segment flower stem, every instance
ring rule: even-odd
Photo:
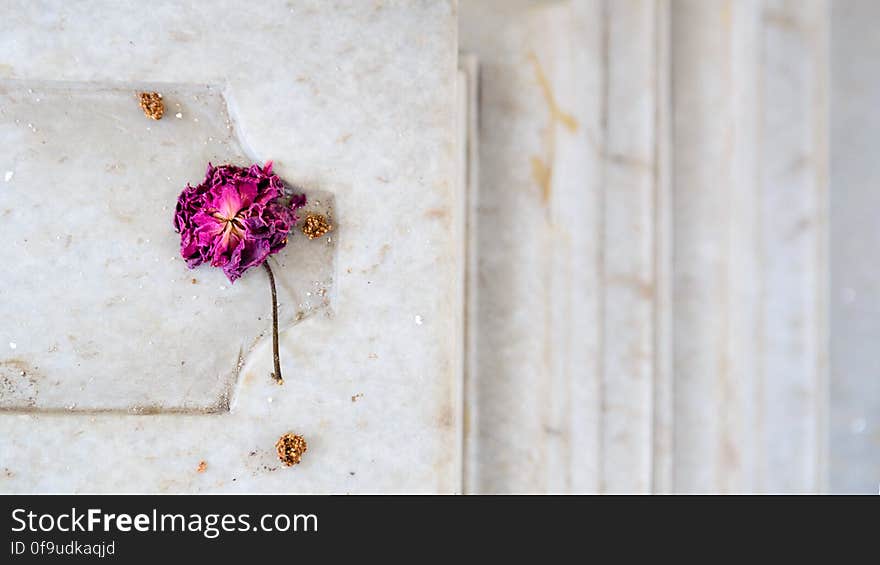
[[[262,263],[268,275],[270,284],[272,301],[272,325],[273,351],[274,371],[271,376],[279,385],[284,383],[281,371],[279,349],[278,320],[278,316],[277,297],[275,281],[273,273],[268,261]]]

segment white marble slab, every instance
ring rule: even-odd
[[[14,80],[0,81],[0,134],[7,148],[0,157],[5,180],[0,195],[4,229],[9,235],[0,287],[0,317],[14,322],[0,328],[1,409],[28,412],[36,410],[162,412],[227,412],[240,369],[259,339],[268,331],[271,318],[268,278],[259,268],[231,285],[221,271],[204,266],[190,272],[179,255],[179,235],[170,228],[178,195],[185,183],[199,184],[208,162],[249,166],[253,161],[243,150],[221,89],[217,86]],[[310,241],[295,229],[285,250],[271,259],[280,292],[280,326],[284,329],[329,306],[333,297],[334,256],[340,230],[321,240]],[[137,91],[161,89],[168,116],[156,122],[147,118],[136,103]],[[332,215],[332,194],[312,190],[308,209]]]
[[[27,86],[49,80],[99,85],[136,83],[222,86],[248,157],[272,161],[282,178],[312,194],[332,194],[340,237],[331,275],[337,291],[326,314],[309,317],[283,336],[281,352],[287,384],[281,387],[268,380],[272,360],[264,339],[248,358],[235,384],[230,408],[210,414],[169,412],[212,406],[221,390],[212,364],[205,384],[192,373],[179,380],[159,369],[155,381],[146,381],[146,369],[127,384],[113,383],[118,357],[97,351],[108,368],[103,383],[116,388],[111,397],[65,385],[83,382],[84,373],[51,364],[38,350],[58,326],[107,339],[100,312],[78,318],[63,309],[51,313],[52,323],[19,325],[16,351],[50,373],[34,406],[13,402],[16,413],[0,413],[0,490],[7,492],[107,491],[346,492],[453,491],[460,485],[459,416],[461,293],[461,246],[456,109],[456,16],[454,3],[400,0],[395,2],[265,2],[258,6],[240,2],[9,2],[0,21],[0,78]],[[145,147],[140,137],[127,148],[112,145],[101,164],[72,162],[38,174],[35,163],[12,167],[15,183],[28,183],[30,174],[70,175],[77,183],[71,214],[106,214],[107,204],[89,202],[83,183],[106,183],[118,152],[133,179],[155,171],[157,192],[146,196],[150,213],[162,212],[157,222],[168,223],[163,207],[180,182],[198,180],[210,151],[202,142],[209,129],[184,129],[170,113],[150,131],[131,130],[130,136],[160,136],[158,125],[178,128],[186,142],[156,155],[178,160],[170,185],[161,161],[137,160],[127,151]],[[151,240],[163,269],[152,293],[157,305],[195,293],[206,304],[224,297],[219,273],[172,271],[173,231]],[[290,430],[304,435],[310,445],[301,466],[280,469],[273,446],[278,436]],[[94,144],[125,105],[118,99],[85,138]],[[151,334],[136,323],[120,328],[144,354]],[[269,292],[256,272],[234,286],[240,294]],[[75,143],[74,122],[56,119],[59,148]],[[182,305],[162,331],[178,336],[193,304]],[[155,402],[161,407],[150,415],[99,413],[97,409],[127,409]],[[246,317],[240,323],[251,339],[261,325]],[[56,410],[70,394],[82,410]],[[238,350],[209,361],[226,368]],[[191,110],[216,120],[216,107]],[[46,248],[38,256],[46,263],[58,249]],[[79,149],[84,156],[102,150],[100,146]],[[94,34],[96,13],[106,25]],[[81,293],[71,272],[70,293]],[[118,211],[133,213],[124,199]],[[13,140],[5,129],[3,147]],[[134,298],[134,287],[120,294]],[[34,295],[17,296],[23,304]]]

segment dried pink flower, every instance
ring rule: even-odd
[[[263,167],[255,164],[246,169],[232,165],[208,166],[204,182],[194,187],[188,184],[179,196],[173,224],[181,236],[181,254],[191,269],[205,262],[215,267],[221,268],[232,284],[248,269],[263,264],[269,255],[276,253],[286,245],[288,234],[298,219],[294,211],[306,203],[306,195],[286,193],[281,179],[271,172],[273,163],[269,162]]]
[[[277,295],[274,276],[266,258],[280,250],[286,245],[289,232],[298,220],[295,211],[306,203],[306,195],[286,193],[281,179],[271,172],[272,164],[270,160],[263,168],[256,164],[246,168],[229,165],[214,166],[209,163],[204,181],[196,187],[189,185],[179,195],[173,224],[181,236],[181,254],[191,269],[207,261],[213,266],[221,268],[232,284],[249,268],[263,265],[269,278],[272,301],[272,326],[274,371],[272,376],[279,384],[283,383],[279,352]]]

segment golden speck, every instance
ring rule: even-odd
[[[207,469],[207,462],[203,460],[201,461],[200,461],[197,468],[197,472],[200,473],[204,473]]]

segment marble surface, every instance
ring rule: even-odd
[[[673,278],[674,291],[675,489],[687,492],[814,492],[826,489],[827,447],[827,200],[828,196],[827,51],[828,7],[827,1],[793,2],[770,0],[728,3],[716,1],[684,0],[672,3],[671,26],[674,227]]]
[[[218,273],[172,268],[173,232],[149,238],[163,274],[153,285],[125,290],[143,324],[115,312],[105,320],[106,302],[79,316],[64,308],[44,310],[39,321],[30,316],[4,328],[17,351],[47,374],[33,403],[19,396],[0,412],[0,492],[77,492],[449,492],[460,488],[459,426],[461,363],[461,217],[456,115],[456,10],[454,2],[395,1],[326,3],[318,0],[262,3],[214,2],[4,2],[0,33],[0,79],[18,89],[81,83],[101,88],[142,83],[168,89],[220,85],[246,156],[273,161],[282,178],[312,194],[332,195],[340,237],[331,262],[322,248],[308,279],[327,268],[336,288],[329,307],[284,333],[281,346],[286,382],[281,388],[268,378],[272,361],[265,339],[257,345],[234,382],[230,408],[205,415],[197,411],[216,402],[222,386],[214,369],[230,367],[236,348],[206,361],[204,377],[162,369],[180,359],[167,348],[190,315],[223,299],[223,312],[239,307],[229,289],[222,290]],[[107,195],[118,161],[127,165],[126,179],[140,179],[153,154],[172,161],[173,176],[158,161],[154,192],[139,197],[163,225],[169,220],[161,207],[182,181],[199,179],[206,156],[242,156],[239,147],[206,147],[203,136],[223,131],[219,103],[185,108],[213,124],[176,123],[173,111],[148,131],[141,115],[131,115],[124,97],[93,101],[109,105],[102,110],[82,100],[73,104],[109,114],[93,121],[80,140],[68,118],[34,125],[39,131],[3,128],[3,147],[17,139],[36,151],[2,166],[15,174],[0,186],[0,198],[13,198],[37,179],[72,178],[67,215],[104,215],[110,204],[88,200],[91,183]],[[82,385],[87,371],[53,364],[38,346],[49,348],[58,328],[59,354],[76,355],[67,334],[111,339],[115,349],[125,342],[146,357],[151,336],[162,328],[163,350],[152,356],[153,364],[118,384],[119,371],[132,369],[113,355],[102,355],[107,370],[94,378],[110,389]],[[79,288],[76,270],[61,270],[43,287],[25,293],[22,272],[7,266],[4,282],[14,281],[20,305],[3,307],[19,316],[34,297],[56,293],[65,285],[82,306],[89,293],[113,294],[133,262],[109,278],[89,278],[99,288]],[[272,446],[288,430],[305,435],[310,446],[301,466],[281,469]],[[267,313],[265,281],[258,273],[235,285],[235,293],[259,295],[250,306]],[[62,250],[30,241],[13,252],[48,264]],[[85,140],[93,147],[76,147],[83,159],[102,153],[100,161],[60,163],[51,148],[70,148]],[[235,322],[250,339],[266,329],[250,314]],[[172,140],[176,134],[159,127],[177,128],[181,144],[152,152],[148,139]],[[21,100],[3,107],[5,112],[34,112],[36,101]],[[33,142],[44,131],[58,134],[42,152]],[[134,233],[127,231],[118,256],[130,258]],[[100,411],[125,410],[154,403],[149,415]],[[111,128],[116,117],[128,132],[129,144]],[[124,197],[116,211],[130,216],[132,201]],[[94,13],[110,24],[94,34]],[[140,180],[129,189],[149,191],[146,181]],[[75,398],[76,410],[63,409],[68,398]],[[312,250],[293,247],[286,258]],[[54,159],[45,172],[36,165]],[[180,306],[166,315],[176,296]]]
[[[473,0],[462,4],[461,42],[480,62],[480,181],[477,210],[478,300],[473,389],[465,412],[474,418],[466,429],[466,489],[479,492],[810,492],[827,488],[827,183],[828,1],[576,0],[554,2]]]
[[[68,215],[62,203],[42,203],[28,188],[76,178],[73,225],[84,225],[86,210],[100,210],[124,237],[114,255],[126,268],[89,279],[87,290],[65,269],[27,293],[24,268],[1,275],[19,298],[0,307],[23,322],[3,328],[0,352],[29,364],[0,376],[0,491],[327,492],[524,492],[812,491],[826,488],[828,409],[826,363],[828,1],[614,0],[463,0],[460,7],[442,0],[268,2],[258,9],[238,2],[78,3],[76,9],[58,0],[41,5],[11,0],[0,28],[0,133],[15,147],[0,154],[0,203],[30,197],[30,207],[9,212],[12,263],[27,263],[35,249],[67,244],[63,228],[47,235],[30,225],[41,207]],[[205,363],[206,380],[170,366],[187,352],[163,332],[162,356],[149,354],[151,334],[124,324],[152,304],[150,294],[125,293],[126,304],[106,304],[136,266],[137,230],[155,229],[148,219],[121,230],[116,214],[132,215],[112,189],[124,179],[131,190],[173,194],[179,183],[200,178],[202,168],[160,142],[174,139],[203,161],[219,152],[233,159],[273,160],[281,176],[332,208],[338,229],[330,246],[298,238],[280,259],[304,268],[284,271],[286,300],[298,307],[315,280],[328,283],[316,312],[285,331],[281,346],[287,384],[273,385],[268,340],[259,340],[234,376],[239,341],[221,333],[224,354],[183,360]],[[831,432],[831,484],[834,489],[867,490],[873,468],[870,377],[871,275],[863,259],[870,234],[870,134],[857,128],[870,113],[872,87],[861,72],[864,34],[837,34],[835,83],[862,94],[834,107],[837,191],[835,282]],[[170,253],[161,288],[177,307],[138,315],[177,327],[203,307],[239,293],[251,311],[234,322],[251,340],[265,332],[266,284],[260,272],[225,290],[202,282],[216,273],[177,271]],[[120,383],[112,370],[89,374],[98,361],[68,336],[93,335],[120,352],[131,342],[152,365]],[[127,93],[141,83],[183,98],[199,122],[146,123]],[[72,84],[91,86],[89,97],[66,102],[93,114],[96,100],[110,106],[76,136],[77,121],[42,103]],[[305,434],[310,446],[300,467],[281,469],[271,446],[287,430]],[[105,166],[72,169],[47,157],[63,149]],[[140,173],[152,156],[174,171],[150,185]],[[866,2],[835,13],[836,22],[871,21]],[[66,288],[76,296],[57,311],[28,297],[55,297]],[[148,236],[156,252],[173,249],[173,231]],[[90,180],[108,202],[90,207],[81,185]],[[101,13],[116,25],[94,36],[91,13]],[[52,329],[73,327],[50,357]],[[69,309],[101,310],[108,327]],[[52,377],[16,381],[34,365]],[[192,102],[191,93],[208,88],[218,93]],[[852,227],[866,237],[841,239]]]
[[[2,326],[0,409],[24,412],[40,411],[227,412],[241,368],[270,326],[270,298],[267,275],[259,268],[232,285],[219,270],[206,266],[190,271],[179,255],[179,235],[170,227],[178,194],[186,183],[199,184],[207,162],[249,165],[253,161],[242,148],[220,87],[213,86],[10,80],[0,82],[0,137],[6,141],[0,164],[5,180],[0,196],[4,230],[9,233],[5,269],[0,288],[0,317],[16,322]],[[312,242],[295,229],[284,251],[271,259],[279,291],[279,325],[284,330],[329,307],[333,298],[334,257],[340,230]],[[135,101],[137,91],[161,89],[168,115],[160,121],[148,120]],[[319,212],[332,217],[332,193],[312,189],[309,204],[299,213]]]
[[[601,2],[546,2],[476,0],[461,3],[461,49],[478,57],[480,70],[479,191],[474,199],[477,295],[469,320],[474,336],[470,351],[467,406],[465,488],[471,492],[561,492],[598,490],[599,352],[598,222],[600,217],[601,131]]]

